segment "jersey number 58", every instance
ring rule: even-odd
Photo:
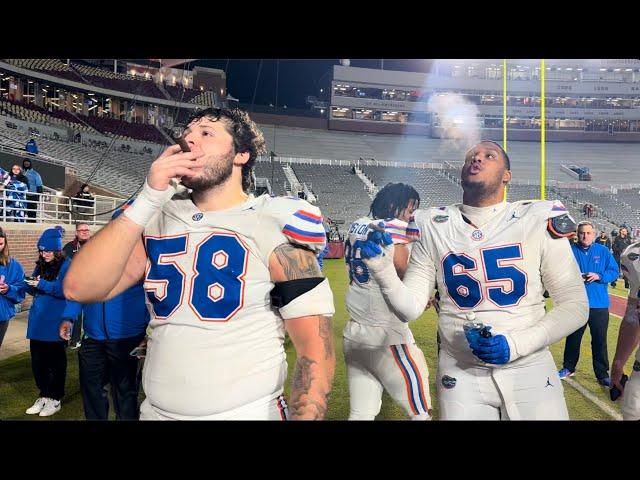
[[[242,308],[244,301],[244,277],[247,268],[248,250],[234,233],[214,232],[198,243],[193,250],[191,272],[185,272],[176,259],[188,254],[188,234],[159,238],[145,237],[147,252],[150,262],[145,281],[145,289],[155,314],[156,319],[165,320],[172,316],[183,303],[186,290],[190,291],[188,305],[201,321],[209,321],[222,322],[227,321]],[[186,284],[190,277],[190,287]]]

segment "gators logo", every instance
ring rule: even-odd
[[[443,386],[447,389],[451,389],[455,387],[457,382],[457,379],[453,377],[447,376],[449,375],[444,375],[441,380]]]
[[[436,223],[443,223],[447,221],[448,221],[449,217],[448,215],[438,215],[434,217],[433,218],[432,220]]]

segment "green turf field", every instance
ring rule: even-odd
[[[77,419],[83,419],[82,403],[79,391],[76,351],[68,351],[68,366],[65,397],[61,411],[54,416],[45,418],[23,414],[35,399],[37,392],[31,373],[29,352],[20,354],[0,362],[0,419],[25,419],[43,421]],[[336,313],[334,320],[334,334],[336,349],[336,363],[335,378],[327,418],[333,420],[344,420],[348,417],[349,401],[346,373],[342,351],[342,330],[348,318],[344,301],[347,285],[347,278],[343,260],[325,260],[325,273],[329,278],[334,294]],[[434,407],[434,418],[438,419],[438,406],[435,389],[436,346],[435,342],[436,322],[435,312],[431,308],[420,319],[410,324],[417,342],[424,352],[430,372],[429,386]],[[590,336],[588,328],[583,338],[581,356],[574,379],[618,411],[619,405],[608,400],[608,391],[596,383],[591,364]],[[564,387],[571,420],[611,420],[609,416],[575,390],[565,383]],[[404,419],[404,414],[385,393],[379,420]],[[610,361],[614,354],[620,320],[612,315],[609,326],[609,355]],[[564,340],[550,347],[557,365],[561,366]],[[295,353],[289,342],[287,349],[290,378],[295,360]],[[627,291],[623,288],[623,281],[618,283],[615,293],[626,297]],[[632,358],[625,370],[628,374],[631,370]],[[286,394],[290,387],[287,381]]]

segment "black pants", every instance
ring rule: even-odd
[[[0,346],[1,346],[6,332],[8,328],[9,322],[10,321],[0,321]]]
[[[80,314],[73,322],[72,332],[70,340],[70,345],[74,346],[82,340],[82,327],[84,314]]]
[[[25,220],[30,223],[36,223],[36,212],[40,196],[33,194],[27,194],[26,197],[27,202],[26,205],[27,206],[26,215],[27,219]]]
[[[59,400],[63,399],[66,376],[67,360],[65,349],[66,342],[30,340],[30,349],[32,366],[32,370],[36,384],[40,391],[39,396]]]
[[[108,420],[109,406],[105,385],[110,383],[115,412],[117,420],[137,420],[139,416],[137,400],[139,391],[138,370],[138,359],[128,354],[144,339],[144,333],[139,336],[116,340],[96,340],[86,337],[83,341],[79,351],[79,367],[80,385],[86,420]]]
[[[589,313],[588,324],[592,338],[592,345],[593,368],[597,379],[602,379],[608,377],[609,365],[607,345],[607,332],[609,320],[609,312],[608,308],[590,308]],[[563,367],[568,369],[569,371],[574,372],[579,358],[581,341],[587,325],[586,324],[566,338],[563,363]]]

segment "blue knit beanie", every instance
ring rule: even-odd
[[[37,244],[39,251],[58,251],[62,250],[62,236],[60,230],[56,228],[49,228],[43,232]]]

